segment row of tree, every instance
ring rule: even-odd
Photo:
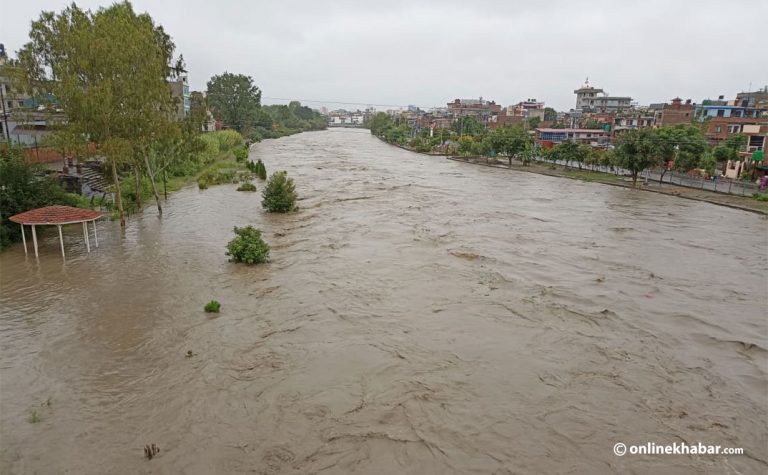
[[[318,112],[293,100],[287,105],[274,105],[262,106],[261,101],[262,93],[250,76],[225,72],[224,74],[214,76],[208,81],[206,96],[210,108],[215,118],[221,121],[224,127],[235,129],[252,141],[259,141],[266,138],[275,138],[304,131],[326,129],[326,121]]]
[[[47,110],[63,110],[67,119],[58,124],[52,138],[53,145],[70,156],[83,154],[90,146],[95,147],[95,153],[104,157],[114,186],[115,203],[122,226],[126,223],[119,175],[132,174],[136,191],[141,190],[144,177],[148,179],[159,210],[162,214],[157,181],[167,170],[205,145],[193,139],[200,133],[206,114],[204,102],[199,95],[193,98],[193,111],[182,123],[175,120],[179,100],[170,93],[168,81],[185,73],[183,58],[174,56],[175,46],[170,36],[147,14],[137,14],[129,2],[121,2],[94,11],[84,10],[73,4],[59,13],[44,12],[32,23],[29,42],[22,47],[10,69],[19,88],[33,95]],[[141,201],[141,193],[136,192],[135,199]]]
[[[717,147],[710,147],[701,127],[693,125],[680,125],[658,128],[648,128],[624,131],[617,136],[614,149],[601,149],[574,142],[565,142],[548,149],[537,148],[533,143],[532,130],[536,124],[526,123],[516,126],[505,126],[488,129],[473,117],[463,117],[454,122],[451,129],[423,129],[417,133],[400,119],[382,112],[375,115],[369,123],[371,133],[389,142],[410,147],[419,152],[434,152],[472,156],[503,156],[520,158],[525,165],[534,155],[544,157],[554,162],[561,161],[583,165],[599,165],[627,170],[636,182],[638,174],[650,166],[662,168],[661,180],[669,169],[685,172],[695,169],[705,170],[709,175],[714,175],[719,165],[731,160],[737,160],[746,142],[746,137],[740,134],[733,135]]]
[[[212,159],[212,153],[231,150],[226,137],[208,137],[201,133],[210,109],[226,128],[233,129],[253,141],[326,127],[324,119],[316,112],[296,102],[279,106],[261,106],[261,92],[250,77],[226,73],[210,79],[206,96],[199,92],[191,93],[191,109],[183,120],[176,118],[180,99],[172,94],[168,82],[186,74],[183,56],[175,56],[175,45],[170,36],[147,14],[137,14],[128,1],[95,10],[84,10],[73,3],[60,12],[44,12],[32,24],[28,42],[19,51],[17,60],[5,65],[3,74],[12,77],[18,89],[30,94],[48,112],[64,111],[66,119],[55,124],[49,143],[66,157],[81,158],[93,154],[104,157],[107,173],[113,184],[115,196],[114,204],[122,226],[126,225],[124,199],[140,210],[146,184],[150,189],[161,215],[162,211],[158,181],[169,175],[194,175]]]

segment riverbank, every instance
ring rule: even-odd
[[[560,166],[554,168],[550,165],[537,162],[533,162],[524,166],[521,162],[513,161],[511,167],[506,163],[502,163],[492,158],[466,158],[453,156],[446,158],[471,164],[539,174],[599,183],[614,186],[633,188],[631,179],[623,176],[591,171],[586,169],[576,170]],[[758,201],[750,197],[741,196],[696,189],[665,183],[660,185],[657,181],[649,181],[647,184],[638,179],[638,190],[653,192],[688,199],[707,202],[713,204],[761,214],[768,215],[768,202]]]
[[[631,180],[626,177],[600,172],[591,171],[586,169],[578,170],[568,168],[561,166],[554,168],[549,164],[534,161],[525,166],[520,161],[513,160],[511,166],[506,161],[502,162],[497,159],[488,157],[468,157],[448,156],[431,153],[419,152],[411,148],[397,144],[391,143],[377,137],[385,143],[407,151],[429,156],[445,156],[447,159],[471,164],[539,174],[599,183],[614,186],[633,188]],[[755,200],[751,197],[741,196],[696,189],[667,183],[661,184],[655,181],[650,181],[646,184],[638,179],[638,190],[653,192],[688,199],[707,202],[713,204],[765,215],[768,215],[768,202]]]

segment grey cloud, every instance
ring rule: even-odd
[[[730,97],[740,90],[768,85],[768,63],[760,58],[759,31],[768,15],[768,2],[757,0],[730,1],[651,1],[636,2],[518,1],[363,2],[135,1],[136,10],[147,11],[171,34],[188,64],[192,89],[204,89],[208,77],[226,70],[252,75],[266,96],[367,103],[436,106],[458,97],[485,97],[506,105],[532,96],[558,109],[568,109],[574,104],[573,90],[589,76],[591,82],[615,94],[630,95],[641,103],[665,101],[677,95],[697,101],[722,94]],[[3,9],[1,39],[12,52],[25,43],[30,21],[43,9],[60,10],[68,2],[46,0],[38,2],[16,3],[14,10]],[[80,2],[83,7],[96,8],[100,2]]]

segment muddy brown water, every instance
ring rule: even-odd
[[[0,473],[111,473],[382,473],[764,473],[768,469],[767,362],[768,221],[761,216],[699,202],[584,182],[468,165],[414,154],[386,145],[360,130],[330,130],[263,142],[254,147],[250,157],[263,159],[269,171],[285,168],[296,181],[302,210],[291,215],[268,215],[260,210],[260,194],[236,193],[234,184],[200,191],[191,186],[173,195],[161,220],[151,208],[130,220],[123,236],[115,223],[100,223],[100,247],[87,256],[75,226],[65,236],[69,260],[62,266],[55,232],[43,237],[39,265],[18,246],[1,255]],[[272,248],[271,264],[249,268],[229,263],[223,252],[234,225],[260,226]],[[745,448],[743,456],[614,456],[613,444],[684,442]],[[202,306],[213,297],[223,304],[219,316],[204,314]],[[162,450],[152,461],[143,458],[143,445],[154,443]],[[33,410],[41,421],[29,422]]]

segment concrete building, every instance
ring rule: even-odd
[[[184,75],[168,82],[170,87],[172,96],[178,100],[177,106],[176,117],[178,120],[182,120],[190,113],[191,105],[191,95],[187,76]]]
[[[566,128],[562,129],[550,128],[537,128],[535,131],[535,139],[538,144],[545,148],[550,148],[555,145],[568,141],[572,141],[595,146],[606,146],[610,141],[611,132],[601,129],[588,129]]]
[[[747,108],[754,108],[768,111],[768,85],[763,87],[764,88],[754,92],[742,92],[737,94],[735,104],[736,105]]]
[[[616,112],[628,109],[632,106],[632,98],[627,96],[611,96],[604,92],[603,89],[592,87],[589,83],[587,78],[584,85],[573,91],[576,95],[576,110],[587,112]]]
[[[743,134],[751,136],[759,136],[763,126],[768,126],[768,117],[763,118],[741,117],[713,117],[707,125],[707,130],[705,134],[711,145],[715,146],[720,144],[735,134]],[[755,138],[755,146],[759,143],[764,146],[766,140]]]
[[[655,111],[655,126],[658,127],[672,126],[680,124],[691,124],[693,120],[695,111],[695,106],[689,98],[685,103],[678,97],[671,100],[670,104],[663,104],[660,110]]]
[[[456,99],[452,102],[447,103],[448,112],[454,120],[464,117],[473,117],[482,123],[487,125],[491,117],[499,115],[501,111],[501,106],[492,101],[483,100],[481,96],[479,99]]]

